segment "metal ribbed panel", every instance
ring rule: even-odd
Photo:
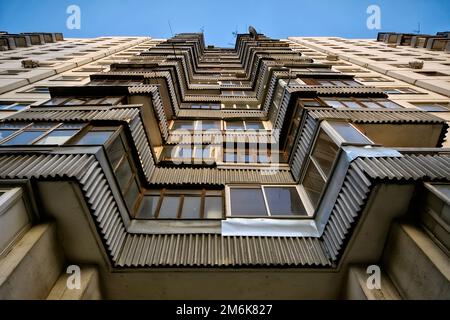
[[[177,115],[178,118],[220,118],[224,119],[231,118],[247,118],[264,119],[267,117],[267,113],[263,111],[253,110],[207,110],[207,113],[205,110],[187,109],[180,109]]]
[[[154,184],[196,184],[219,185],[223,185],[227,183],[274,183],[279,184],[285,183],[289,184],[294,182],[293,178],[289,171],[283,170],[270,170],[266,171],[245,169],[228,169],[206,168],[167,168],[157,167],[155,170],[150,182]]]
[[[276,115],[276,120],[271,123],[275,123],[274,128],[277,129],[281,130],[281,129],[283,125],[287,110],[290,101],[291,95],[286,89],[284,93],[282,102],[278,112]]]
[[[429,181],[450,181],[450,156],[441,155],[437,156],[425,155],[405,155],[402,157],[358,158],[352,162],[347,173],[346,177],[322,236],[322,239],[328,253],[333,261],[337,260],[348,235],[350,229],[360,214],[362,207],[367,202],[367,198],[374,183],[378,181],[397,181],[403,180],[418,181],[422,180]]]
[[[387,97],[383,90],[375,87],[364,86],[358,87],[343,87],[311,86],[292,86],[288,87],[290,92],[314,92],[318,95],[335,96],[344,95],[348,96],[349,95],[368,95],[368,94],[379,97]]]
[[[67,155],[61,154],[44,154],[42,155],[26,155],[0,156],[0,179],[31,178],[57,178],[61,179],[76,178],[79,182],[95,218],[97,224],[104,240],[108,252],[114,260],[118,255],[125,239],[125,229],[114,199],[108,183],[98,163],[93,155],[89,155],[71,154]]]
[[[368,175],[372,178],[400,180],[415,180],[423,178],[427,178],[433,180],[446,180],[450,178],[450,156],[412,155],[406,155],[400,158],[359,158],[354,161],[355,164]]]
[[[324,118],[340,118],[349,119],[357,123],[359,122],[364,123],[445,123],[445,120],[444,120],[424,111],[410,109],[372,110],[347,110],[325,109],[314,109],[308,111],[310,115],[317,119]]]
[[[75,110],[63,107],[41,108],[32,108],[15,114],[4,120],[9,121],[78,121],[101,120],[108,120],[129,121],[135,118],[140,113],[137,105],[127,105],[127,108],[121,107],[116,108],[112,107],[105,108],[103,107],[98,107],[98,109],[92,110]]]
[[[135,120],[131,123],[130,127],[135,146],[138,151],[139,156],[142,167],[146,177],[147,181],[150,181],[152,175],[155,167],[155,165],[152,152],[150,148],[150,144],[149,142],[142,123],[139,117],[139,120]]]
[[[68,110],[64,108],[60,108],[56,110],[49,110],[46,108],[34,108],[18,113],[12,117],[7,119],[7,121],[80,121],[103,120],[112,120],[125,121],[129,124],[131,133],[140,159],[142,167],[148,181],[153,173],[155,164],[154,163],[153,155],[150,149],[150,145],[141,120],[138,106],[134,107],[128,106],[125,108],[116,108],[100,110]]]
[[[312,143],[318,122],[310,116],[308,114],[305,122],[301,129],[296,148],[291,165],[292,174],[293,174],[296,181],[299,181],[302,170],[306,162],[305,160],[307,156],[312,145]]]
[[[117,264],[123,267],[151,267],[155,266],[170,267],[185,266],[196,267],[271,266],[329,266],[330,262],[324,253],[321,242],[317,239],[307,238],[277,237],[273,238],[263,237],[223,237],[219,235],[207,234],[185,235],[180,234],[174,235],[136,235],[128,234],[124,247]]]

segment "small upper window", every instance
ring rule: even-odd
[[[85,124],[72,124],[50,123],[34,123],[30,124],[19,123],[15,124],[3,124],[0,128],[0,144],[5,146],[16,145],[29,145],[33,144],[38,145],[61,145],[65,143],[79,132],[84,125]]]
[[[450,103],[444,103],[446,102],[439,103],[435,102],[431,102],[429,103],[411,103],[413,104],[420,109],[425,111],[434,112],[449,112],[450,110]]]

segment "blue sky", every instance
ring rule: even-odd
[[[234,43],[233,31],[246,32],[248,25],[254,25],[258,31],[274,38],[281,38],[289,36],[340,36],[352,38],[373,38],[380,31],[415,32],[420,21],[422,33],[434,33],[438,31],[450,30],[450,0],[271,0],[183,0],[68,0],[0,0],[0,30],[12,32],[41,31],[63,32],[66,37],[89,37],[113,35],[145,35],[157,38],[170,37],[169,20],[174,33],[204,31],[207,43],[223,46],[229,46]],[[369,5],[378,5],[381,10],[381,30],[370,30],[365,26],[368,15],[365,11]],[[77,30],[68,30],[65,22],[69,16],[66,12],[67,7],[73,4],[81,8],[81,28]]]

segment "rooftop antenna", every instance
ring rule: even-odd
[[[172,37],[172,38],[174,37],[172,29],[170,22],[170,20],[168,20],[168,23]],[[175,58],[177,58],[174,44],[172,41],[172,46],[174,53]]]
[[[238,33],[238,29],[236,25],[235,29],[236,30],[232,32],[233,37],[236,38],[237,38]],[[227,43],[230,45],[235,45],[235,43]],[[236,43],[236,40],[235,41]]]
[[[418,24],[418,29],[417,30],[413,30],[415,33],[420,34],[421,30],[421,25],[419,21]]]

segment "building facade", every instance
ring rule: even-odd
[[[65,299],[400,299],[450,299],[449,236],[450,162],[447,136],[449,116],[450,73],[447,34],[429,37],[418,35],[380,34],[377,40],[352,40],[337,38],[306,38],[272,39],[251,29],[250,33],[237,35],[235,48],[219,48],[205,44],[202,33],[181,33],[170,39],[128,38],[64,39],[61,34],[0,34],[0,118],[0,298]],[[79,287],[70,287],[74,275],[80,275]]]

